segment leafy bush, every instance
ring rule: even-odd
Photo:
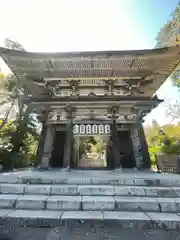
[[[12,167],[19,168],[26,167],[33,164],[33,162],[35,159],[35,155],[37,144],[39,137],[39,136],[36,131],[36,126],[29,109],[27,109],[23,114],[22,118],[18,122],[17,120],[13,122],[7,123],[0,129],[0,157],[3,167],[6,170],[14,168]]]
[[[155,165],[155,155],[160,153],[163,154],[175,154],[180,155],[180,124],[176,125],[174,125],[168,124],[161,127],[156,124],[156,125],[151,127],[145,128],[146,137],[149,149],[150,157],[153,165],[154,163]]]
[[[151,146],[153,147],[149,147],[149,152],[152,166],[153,165],[155,165],[156,161],[156,155],[159,153],[161,153],[161,146]]]

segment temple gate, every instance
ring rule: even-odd
[[[99,150],[104,157],[103,163],[96,161],[96,167],[113,169],[122,167],[125,168],[133,168],[135,167],[139,169],[150,168],[150,160],[146,141],[142,125],[144,117],[155,107],[162,101],[154,94],[161,85],[171,73],[179,62],[180,47],[170,47],[166,48],[149,50],[119,51],[56,53],[33,53],[22,51],[11,50],[0,48],[0,55],[5,61],[13,72],[17,77],[25,90],[24,95],[24,100],[27,105],[33,106],[34,110],[42,124],[42,131],[37,153],[36,166],[42,168],[56,167],[61,168],[67,167],[74,168],[82,167],[89,168],[93,167],[93,163],[89,164],[84,160],[80,161],[80,156],[87,152],[86,157],[91,154],[92,150],[87,150],[92,148],[97,150],[96,141],[97,136],[104,141],[104,152]],[[82,154],[79,147],[86,137],[87,147]]]

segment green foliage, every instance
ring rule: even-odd
[[[100,136],[96,135],[98,136],[83,136],[79,138],[80,143],[79,147],[79,151],[80,157],[84,154],[85,150],[89,149],[88,148],[88,144],[92,145],[92,149],[98,153],[103,152],[101,151],[105,148],[106,144],[107,141],[106,136]]]
[[[32,110],[29,106],[25,106],[23,99],[23,95],[26,92],[21,83],[14,75],[3,76],[5,75],[0,74],[0,79],[4,81],[0,81],[0,88],[4,88],[11,93],[9,98],[7,98],[5,102],[3,98],[2,104],[6,102],[12,102],[12,98],[16,100],[17,110],[18,108],[17,115],[15,121],[5,121],[5,125],[0,129],[0,159],[5,169],[10,169],[13,167],[17,168],[21,167],[25,167],[31,164],[35,158],[35,154],[37,143],[39,139],[39,135],[37,134],[36,127],[36,123],[32,114]],[[5,43],[5,47],[11,49],[25,51],[24,47],[19,43],[6,38]],[[1,120],[0,127],[2,124]]]
[[[174,143],[169,146],[165,145],[161,147],[163,148],[161,148],[163,153],[171,155],[169,154],[176,154],[180,155],[180,145],[178,143]]]
[[[176,45],[180,44],[180,0],[176,8],[171,15],[171,17],[169,21],[162,27],[156,38],[156,47],[164,47],[169,46]],[[173,85],[178,87],[179,89],[180,87],[180,77],[179,79],[180,73],[180,63],[179,65],[173,73],[172,76]]]
[[[158,47],[162,47],[174,45],[180,44],[180,30],[179,32],[180,26],[180,0],[176,7],[174,11],[173,11],[169,20],[161,29],[156,38],[156,46]]]
[[[152,166],[153,165],[155,165],[155,160],[156,162],[155,156],[160,153],[161,153],[161,146],[149,146],[149,152]]]
[[[20,92],[23,92],[23,89],[21,89],[19,83],[14,75],[7,77],[6,86],[7,90],[10,91],[13,99],[17,99],[18,106],[18,112],[17,117],[14,121],[10,121],[6,122],[4,126],[0,130],[0,159],[4,169],[12,169],[13,167],[17,168],[24,167],[31,165],[35,158],[35,154],[37,143],[39,139],[39,135],[37,134],[36,127],[36,122],[34,119],[31,108],[23,105],[19,98]],[[0,126],[2,125],[2,121],[0,121]],[[12,102],[12,99],[8,100]]]
[[[6,86],[7,90],[11,92],[12,94],[16,96],[17,95],[20,93],[19,82],[17,78],[13,75],[8,75],[6,78]]]
[[[20,121],[9,122],[5,124],[5,125],[0,131],[0,158],[2,162],[4,169],[10,169],[14,166],[15,168],[26,167],[32,164],[32,163],[35,158],[35,153],[37,142],[39,138],[39,136],[36,132],[36,127],[31,118],[32,118],[28,108],[24,114],[24,115]]]
[[[145,129],[146,137],[149,149],[150,157],[153,165],[154,162],[155,164],[155,155],[159,153],[170,154],[180,154],[180,124],[176,125],[168,124],[161,127],[158,125],[150,127],[146,127]]]

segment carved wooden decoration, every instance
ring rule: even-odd
[[[48,121],[57,121],[57,111],[53,110],[51,110],[48,115]]]
[[[90,96],[95,96],[97,95],[93,92],[91,92],[87,95]]]
[[[72,80],[69,82],[72,90],[72,94],[70,95],[74,96],[77,96],[78,92],[78,88],[79,82],[78,80]]]
[[[46,123],[46,122],[48,119],[48,110],[46,109],[42,109],[41,111],[37,116],[37,120],[42,123]]]
[[[106,83],[107,88],[108,86],[108,91],[107,95],[113,95],[113,91],[115,83],[115,80],[107,80]]]
[[[76,107],[70,106],[72,105],[68,105],[63,109],[65,110],[67,115],[67,119],[73,119],[76,115]]]
[[[115,105],[111,107],[108,109],[108,117],[113,119],[117,119],[119,116],[119,106],[117,105]]]

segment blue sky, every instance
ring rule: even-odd
[[[75,51],[108,50],[141,49],[154,48],[156,35],[162,26],[170,19],[170,15],[177,5],[178,0],[37,0],[26,1],[22,0],[0,0],[1,5],[0,24],[0,45],[3,45],[4,39],[7,37],[13,40],[18,41],[29,51]],[[171,86],[170,79],[159,89],[160,96],[169,99],[179,97],[179,92]],[[164,123],[166,119],[163,106],[161,106],[148,117],[148,123],[152,118],[156,118],[160,123]],[[8,69],[1,64],[1,68],[5,71]],[[157,112],[161,114],[158,117]]]
[[[178,0],[128,0],[126,1],[131,3],[129,5],[130,11],[129,9],[130,15],[135,18],[134,19],[133,24],[138,27],[142,35],[141,36],[144,42],[148,45],[152,47],[155,45],[155,39],[157,34],[162,27],[166,23],[169,18],[170,20],[170,15],[177,5],[178,1]],[[118,1],[121,2],[123,1]]]

